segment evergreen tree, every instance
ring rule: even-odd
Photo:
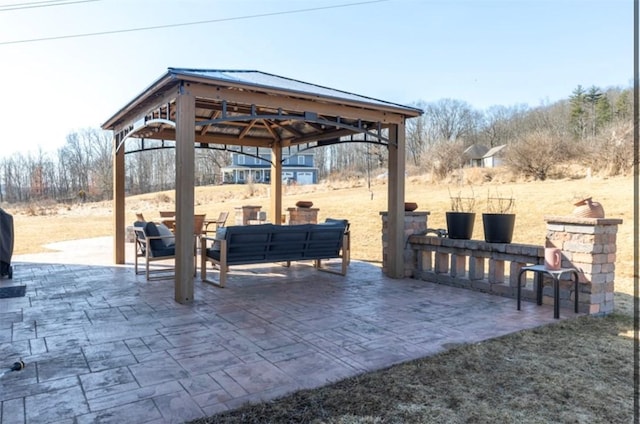
[[[582,139],[585,137],[587,112],[585,108],[586,96],[586,91],[579,84],[570,97],[570,125],[572,132],[577,138]]]
[[[603,126],[612,121],[613,115],[611,104],[607,96],[602,96],[597,102],[595,106],[596,122],[596,126],[599,131]]]
[[[589,108],[589,112],[588,112],[590,124],[590,132],[591,136],[595,136],[597,131],[597,124],[596,105],[601,102],[604,96],[598,87],[592,85],[584,96],[584,101],[588,104]]]
[[[623,90],[618,97],[615,103],[615,117],[619,120],[627,120],[631,118],[633,108],[631,98],[631,90]]]

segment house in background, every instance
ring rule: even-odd
[[[232,161],[231,165],[222,168],[222,181],[226,184],[245,184],[250,182],[257,183],[270,183],[271,179],[271,166],[270,162],[271,154],[271,150],[266,149],[258,149],[257,155],[250,155],[240,152],[232,152],[231,157]],[[282,180],[289,184],[293,183],[302,185],[307,184],[316,184],[318,181],[318,170],[314,164],[314,155],[312,151],[302,152],[297,151],[288,152],[284,149],[283,153]]]
[[[504,161],[505,148],[508,146],[506,144],[498,146],[489,149],[483,157],[483,166],[487,168],[497,167],[503,165]]]
[[[485,154],[489,151],[489,148],[483,145],[479,144],[473,144],[465,149],[463,153],[464,160],[466,166],[475,167],[483,167],[483,158]]]

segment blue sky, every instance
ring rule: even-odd
[[[0,102],[2,129],[2,156],[15,151],[53,151],[64,144],[68,133],[84,128],[97,127],[171,67],[219,69],[254,69],[406,105],[448,98],[466,101],[479,110],[495,105],[527,104],[535,106],[568,97],[576,86],[631,87],[633,82],[633,0],[439,0],[389,0],[385,1],[327,0],[93,0],[58,6],[25,8],[35,0],[0,0],[0,78],[3,84],[3,98]],[[18,41],[213,20],[218,22],[105,35],[30,42]],[[39,134],[36,128],[46,128],[50,130]]]

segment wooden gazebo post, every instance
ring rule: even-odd
[[[195,180],[194,176],[195,156],[195,98],[188,89],[188,85],[182,84],[176,100],[176,208],[176,235],[175,300],[181,304],[193,302],[194,286],[194,190]]]
[[[281,225],[282,203],[282,144],[278,141],[274,143],[271,149],[271,175],[270,186],[271,190],[270,197],[270,208],[271,220],[275,225]]]
[[[389,129],[389,143],[388,147],[389,157],[388,184],[388,276],[394,278],[404,278],[404,260],[403,256],[404,248],[403,244],[404,236],[404,205],[405,183],[405,127],[404,119],[402,123],[391,125]]]
[[[124,247],[125,243],[125,159],[124,148],[117,149],[119,142],[118,138],[114,138],[113,143],[114,147],[113,160],[113,180],[114,202],[114,218],[113,222],[114,234],[114,262],[117,264],[125,264],[125,251]]]

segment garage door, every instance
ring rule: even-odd
[[[313,173],[311,172],[298,172],[297,175],[297,183],[302,185],[307,184],[313,184]]]

